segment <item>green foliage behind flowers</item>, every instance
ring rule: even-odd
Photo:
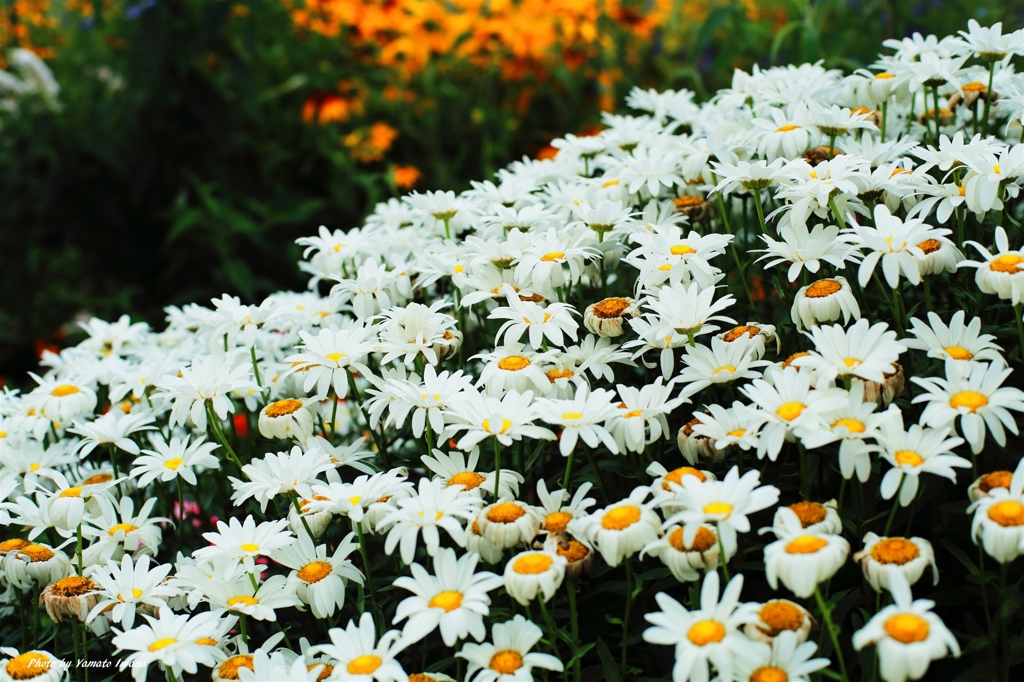
[[[730,67],[824,58],[830,64],[864,65],[874,56],[876,30],[863,30],[870,24],[900,35],[917,24],[948,33],[965,21],[958,6],[751,2],[622,4],[620,14],[600,14],[586,2],[580,14],[594,25],[594,35],[568,61],[554,48],[545,70],[511,78],[496,53],[490,66],[459,52],[465,38],[412,73],[382,62],[379,53],[352,38],[359,25],[332,36],[301,29],[294,17],[303,4],[185,0],[49,4],[43,0],[16,0],[0,12],[0,48],[26,47],[44,55],[61,89],[51,104],[39,92],[0,112],[0,254],[0,285],[9,293],[0,302],[0,371],[31,366],[37,345],[52,343],[59,327],[78,314],[110,316],[125,310],[155,322],[164,304],[208,299],[224,290],[254,300],[274,290],[298,285],[293,240],[318,223],[343,229],[356,224],[378,202],[395,195],[396,165],[418,169],[421,188],[460,189],[524,154],[535,155],[556,135],[589,127],[632,86],[687,87],[706,93],[727,83]],[[342,98],[348,113],[320,124],[303,122],[303,111],[319,96]],[[380,155],[353,156],[360,141],[388,128],[397,135]],[[976,16],[999,16],[1010,3],[990,0],[969,7]]]

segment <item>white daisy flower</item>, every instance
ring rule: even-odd
[[[512,620],[492,625],[492,643],[476,644],[467,642],[455,656],[469,661],[465,682],[528,682],[534,679],[533,669],[538,668],[558,672],[563,671],[563,663],[552,655],[530,651],[541,639],[543,632],[536,624],[517,614]]]
[[[831,578],[845,562],[850,551],[849,543],[841,536],[805,528],[796,513],[788,508],[781,508],[777,513],[778,522],[772,529],[778,539],[764,548],[766,575],[769,585],[777,590],[779,580],[798,597],[807,598],[814,594],[819,584]]]
[[[807,449],[814,449],[839,441],[839,459],[840,471],[844,478],[851,479],[855,473],[862,484],[868,480],[871,467],[871,454],[878,450],[877,446],[867,443],[868,439],[879,439],[881,423],[897,415],[899,409],[892,405],[887,411],[876,412],[877,402],[865,400],[863,389],[859,389],[855,383],[845,403],[831,409],[818,411],[819,420],[794,430],[795,434]]]
[[[750,639],[756,642],[772,643],[776,637],[785,632],[791,632],[799,644],[806,641],[816,621],[812,618],[810,612],[802,606],[791,601],[783,599],[775,599],[760,605],[754,605],[756,611],[752,620],[744,625],[743,630],[745,635]]]
[[[527,351],[521,343],[515,342],[500,346],[490,353],[481,353],[469,359],[481,359],[486,363],[476,382],[477,387],[483,386],[487,396],[500,397],[510,391],[522,393],[533,390],[540,394],[547,393],[551,384],[542,367],[542,363],[551,359],[551,354]]]
[[[121,557],[120,564],[110,560],[106,566],[95,566],[87,571],[88,575],[103,591],[100,600],[87,615],[86,623],[103,614],[111,621],[119,623],[124,630],[130,630],[134,625],[136,612],[140,609],[154,615],[160,608],[167,605],[168,599],[180,594],[178,589],[165,583],[165,579],[172,568],[172,564],[159,564],[150,569],[150,556],[142,555],[134,564],[129,554]]]
[[[220,469],[220,460],[211,453],[221,446],[216,443],[208,442],[201,436],[190,444],[190,436],[186,434],[184,438],[172,437],[169,442],[156,438],[151,438],[152,450],[142,450],[140,455],[135,458],[133,468],[129,474],[131,478],[137,478],[138,488],[144,488],[157,479],[168,482],[180,477],[191,485],[197,485],[196,473],[208,469]]]
[[[277,496],[296,494],[304,499],[312,497],[311,483],[317,482],[317,475],[335,468],[328,453],[318,447],[304,451],[298,446],[294,446],[289,452],[269,453],[261,458],[255,458],[241,468],[246,480],[228,477],[234,492],[230,498],[236,507],[241,507],[244,501],[253,498],[259,502],[262,512],[266,512],[268,503]]]
[[[644,641],[658,645],[675,646],[675,663],[673,677],[674,682],[705,681],[710,679],[709,662],[723,679],[734,679],[735,651],[743,647],[745,638],[737,629],[752,617],[751,609],[738,603],[743,584],[743,575],[734,576],[719,599],[720,580],[717,571],[710,571],[705,575],[701,590],[700,609],[691,611],[665,593],[658,593],[655,598],[661,611],[648,613],[643,616],[652,625],[643,632]]]
[[[617,406],[618,412],[606,426],[615,439],[619,452],[643,452],[646,446],[662,438],[669,438],[670,434],[666,416],[688,400],[682,396],[670,398],[676,380],[674,379],[663,385],[662,378],[658,376],[653,383],[646,384],[639,389],[635,387],[617,383],[616,388],[621,401]]]
[[[0,682],[19,682],[23,680],[32,680],[36,682],[59,682],[65,678],[70,667],[63,659],[56,657],[44,650],[32,650],[19,653],[17,649],[9,647],[0,647]]]
[[[545,548],[545,551],[526,551],[513,556],[506,565],[503,580],[504,586],[509,595],[526,607],[541,593],[545,602],[550,600],[564,580],[568,559],[563,555]]]
[[[625,559],[640,551],[647,544],[658,537],[661,532],[661,521],[654,509],[659,502],[658,498],[647,499],[650,494],[650,487],[640,486],[632,491],[628,498],[570,522],[568,528],[572,535],[584,538],[596,547],[609,566],[617,566]]]
[[[324,654],[334,661],[333,677],[356,682],[406,682],[408,676],[395,658],[410,642],[402,638],[400,631],[388,630],[378,641],[372,615],[364,612],[357,623],[350,621],[344,630],[332,627],[328,632],[332,643],[314,646],[309,649],[310,654]]]
[[[377,524],[378,529],[389,528],[385,544],[385,553],[391,555],[396,547],[400,547],[402,561],[407,564],[413,563],[418,536],[422,533],[428,555],[435,556],[440,546],[439,529],[443,529],[458,546],[465,546],[466,532],[459,520],[469,522],[476,514],[482,501],[480,497],[460,495],[460,486],[442,486],[440,482],[422,478],[418,485],[418,496],[398,498],[396,507],[390,509]]]
[[[870,531],[863,539],[864,549],[854,555],[854,561],[861,564],[865,579],[878,592],[890,589],[891,573],[900,572],[909,585],[915,584],[923,575],[929,564],[932,569],[933,585],[937,584],[939,578],[934,551],[930,542],[922,538],[881,537]]]
[[[790,221],[778,230],[783,241],[777,241],[766,235],[759,235],[767,247],[757,261],[772,259],[764,265],[765,270],[781,264],[788,264],[787,277],[790,282],[795,282],[805,267],[812,275],[818,273],[823,263],[830,265],[837,269],[845,269],[846,262],[854,260],[856,248],[851,245],[847,234],[841,237],[839,227],[831,225],[817,225],[809,232],[805,222]]]
[[[919,245],[929,239],[943,241],[950,230],[932,227],[917,219],[902,220],[892,215],[884,204],[876,204],[874,211],[875,227],[870,227],[853,224],[852,229],[857,238],[856,245],[867,253],[859,268],[858,279],[861,286],[865,288],[880,261],[885,281],[893,289],[897,288],[901,274],[916,286],[921,280],[918,261],[926,256]]]
[[[569,523],[576,518],[580,518],[586,515],[589,508],[595,504],[596,500],[587,496],[593,486],[590,482],[586,482],[579,486],[570,499],[567,490],[558,490],[549,493],[546,482],[541,478],[537,482],[536,491],[541,505],[535,508],[541,519],[541,525],[540,530],[549,534],[560,534],[566,531]]]
[[[882,609],[862,628],[853,634],[853,645],[858,651],[873,643],[877,647],[881,677],[886,682],[903,682],[908,679],[921,679],[932,661],[943,658],[951,653],[959,657],[960,648],[955,637],[946,627],[939,617],[931,612],[934,602],[927,600],[913,600],[910,588],[902,574],[897,572],[892,574],[891,591],[895,603]]]
[[[286,529],[287,519],[272,520],[257,524],[251,515],[246,515],[244,522],[240,522],[237,517],[231,517],[228,523],[218,520],[217,525],[217,532],[207,532],[202,535],[211,545],[193,551],[193,555],[199,559],[230,558],[242,561],[249,571],[253,568],[256,556],[270,556],[276,550],[294,542],[294,535]]]
[[[225,420],[235,409],[230,394],[240,391],[258,391],[259,387],[253,380],[252,367],[241,348],[230,352],[195,357],[189,365],[181,368],[178,375],[166,375],[157,382],[158,391],[154,393],[154,400],[158,397],[174,401],[169,423],[185,425],[188,419],[200,432],[207,429],[207,409],[211,409],[218,419]]]
[[[300,608],[303,602],[298,598],[295,585],[282,575],[274,575],[261,582],[254,582],[253,578],[255,574],[236,571],[229,577],[216,574],[211,577],[200,576],[197,586],[203,597],[214,609],[222,609],[261,621],[275,622],[278,618],[277,611],[281,609]]]
[[[153,416],[145,413],[125,415],[121,410],[112,410],[107,413],[91,421],[74,420],[67,432],[81,436],[83,438],[75,448],[81,458],[85,458],[98,446],[114,447],[133,455],[139,454],[139,445],[129,437],[133,434],[155,429]]]
[[[708,324],[719,320],[736,324],[735,319],[715,314],[735,304],[735,300],[729,293],[714,301],[715,287],[701,288],[695,281],[688,286],[676,284],[661,287],[655,296],[647,299],[645,306],[667,325],[672,327],[677,333],[691,339],[699,335],[711,333],[720,329],[716,324]]]
[[[966,260],[959,263],[957,267],[971,267],[976,268],[975,282],[982,293],[995,294],[1002,299],[1009,299],[1014,306],[1024,303],[1024,254],[1017,250],[1011,250],[1009,240],[1003,227],[997,226],[995,230],[995,245],[997,250],[995,256],[979,243],[969,240],[964,244],[973,246],[983,258],[982,262]]]
[[[724,384],[747,379],[759,379],[761,375],[757,368],[769,365],[767,361],[757,360],[754,355],[755,345],[746,343],[729,343],[713,336],[710,348],[702,345],[687,346],[681,359],[685,367],[679,372],[679,380],[684,383],[683,395],[692,395],[714,384]]]
[[[662,536],[647,543],[639,554],[641,560],[647,555],[656,557],[671,571],[673,576],[681,582],[693,582],[700,579],[700,571],[716,571],[719,565],[720,555],[720,546],[714,529],[709,523],[699,527],[693,543],[686,545],[683,541],[683,527],[676,525],[670,525],[665,528]]]
[[[957,437],[947,438],[953,427],[926,428],[914,423],[908,430],[904,430],[902,414],[882,423],[879,441],[882,456],[893,466],[883,477],[880,486],[882,499],[892,499],[899,490],[899,504],[904,507],[908,506],[916,495],[919,485],[919,476],[923,473],[930,473],[956,481],[955,468],[970,468],[969,461],[952,453],[953,449],[964,443],[963,439]]]
[[[253,667],[242,666],[237,669],[237,678],[243,682],[260,682],[264,680],[289,680],[289,682],[317,682],[327,666],[323,664],[308,666],[302,657],[290,657],[287,652],[277,651],[269,654],[261,648],[252,653],[252,661]]]
[[[619,454],[618,446],[604,424],[618,414],[615,404],[616,399],[614,392],[603,389],[590,390],[587,386],[579,386],[573,399],[538,398],[534,404],[543,421],[562,428],[559,438],[559,450],[563,457],[568,457],[575,449],[580,438],[589,448],[598,448],[602,443],[613,454]]]
[[[285,439],[294,438],[302,444],[314,433],[314,420],[313,411],[307,406],[307,401],[289,398],[275,401],[263,407],[259,414],[258,421],[258,427],[261,435],[268,439]]]
[[[859,305],[847,280],[841,276],[818,280],[798,290],[792,307],[791,318],[798,330],[810,329],[819,323],[836,321],[842,316],[844,325],[852,319],[860,319],[861,315]]]
[[[64,382],[54,378],[43,378],[29,371],[30,376],[35,380],[38,386],[25,396],[27,403],[40,415],[52,422],[61,423],[69,422],[74,418],[93,412],[97,404],[96,392],[84,382],[68,380]]]
[[[540,530],[541,519],[533,507],[521,502],[506,498],[481,509],[474,522],[484,538],[492,544],[503,549],[530,543]]]
[[[117,652],[131,652],[121,660],[119,668],[122,672],[130,668],[133,679],[139,682],[145,682],[149,666],[155,663],[162,669],[170,669],[179,680],[183,672],[196,674],[200,665],[211,668],[217,664],[218,658],[214,651],[215,647],[201,645],[196,641],[216,634],[209,617],[182,615],[175,615],[169,607],[160,608],[157,617],[143,616],[148,623],[123,632],[113,629],[114,635],[112,642]]]
[[[454,450],[447,453],[434,449],[431,456],[422,456],[420,459],[424,466],[434,474],[434,480],[439,480],[447,486],[462,485],[463,493],[478,496],[494,494],[494,486],[495,472],[478,472],[479,448],[474,447],[467,457],[462,451]],[[523,483],[524,477],[518,472],[502,468],[499,481],[498,499],[518,497],[519,485]]]
[[[982,452],[987,430],[1000,447],[1006,444],[1005,428],[1015,435],[1019,434],[1015,419],[1010,410],[1024,413],[1024,392],[1014,387],[1002,385],[1012,372],[1011,368],[1004,368],[1001,363],[958,362],[946,361],[946,379],[931,377],[910,379],[927,391],[914,397],[913,403],[925,402],[926,406],[920,418],[922,424],[934,427],[952,425],[959,417],[959,428],[975,454]]]
[[[977,545],[979,541],[985,552],[1005,565],[1024,553],[1024,459],[1022,459],[1013,473],[1008,487],[995,487],[990,489],[987,494],[974,501],[967,510],[974,513],[971,532],[972,539]]]
[[[817,652],[817,645],[812,642],[799,642],[796,634],[787,630],[775,637],[770,644],[757,642],[739,649],[735,669],[736,679],[752,682],[810,682],[810,674],[831,666],[831,661],[826,658],[810,658]]]
[[[343,329],[321,329],[315,337],[305,331],[298,331],[302,341],[301,352],[285,358],[285,362],[292,363],[291,373],[303,373],[302,390],[308,394],[315,386],[317,396],[327,397],[332,387],[337,398],[347,398],[349,387],[349,372],[353,369],[364,374],[370,374],[362,362],[373,348],[373,328],[358,326]]]
[[[452,400],[446,415],[446,422],[449,415],[453,422],[445,428],[444,437],[450,438],[461,431],[466,431],[457,442],[457,449],[469,451],[485,439],[492,437],[505,447],[511,446],[513,442],[524,439],[555,440],[555,434],[548,429],[532,424],[540,416],[533,402],[534,395],[531,390],[523,393],[511,389],[500,398],[484,395],[465,393]]]
[[[962,310],[958,310],[950,317],[948,327],[935,312],[929,312],[927,325],[916,317],[910,319],[911,329],[907,330],[916,338],[904,338],[901,342],[909,348],[925,351],[929,357],[946,360],[969,361],[1001,363],[1005,362],[1001,354],[1002,348],[992,342],[997,337],[987,334],[981,334],[981,318],[972,317],[969,324],[964,324],[966,313]]]
[[[162,525],[170,520],[163,517],[149,517],[158,499],[149,497],[136,512],[133,497],[126,495],[115,501],[107,496],[98,496],[93,499],[93,507],[82,526],[82,536],[90,540],[83,552],[83,565],[88,566],[95,564],[105,564],[112,559],[118,561],[127,553],[137,558],[143,555],[157,556],[163,537]]]
[[[504,285],[502,292],[506,298],[509,306],[497,307],[488,314],[488,319],[506,320],[502,325],[495,338],[496,345],[503,337],[505,346],[517,343],[526,333],[531,347],[534,351],[545,350],[548,342],[557,347],[564,347],[567,338],[575,342],[577,338],[578,324],[572,315],[577,311],[567,303],[549,303],[545,306],[528,301],[523,301],[508,285]]]
[[[403,629],[403,638],[410,642],[419,641],[439,627],[445,646],[454,647],[458,640],[465,639],[471,635],[479,642],[487,635],[483,619],[489,612],[490,598],[487,593],[503,585],[501,577],[486,571],[475,573],[479,555],[468,553],[456,559],[455,550],[444,548],[434,558],[434,575],[430,575],[425,568],[415,563],[409,566],[412,576],[399,576],[393,584],[414,594],[399,603],[393,623],[409,619]]]
[[[315,545],[307,533],[300,533],[295,542],[275,552],[274,560],[292,570],[288,577],[288,581],[301,601],[309,605],[314,616],[319,619],[332,618],[335,611],[344,608],[345,590],[349,580],[363,586],[364,580],[362,572],[354,566],[348,557],[358,546],[354,540],[354,533],[350,533],[341,540],[330,556],[326,545]]]
[[[837,500],[833,499],[823,503],[805,500],[778,509],[773,519],[773,529],[776,530],[788,528],[789,514],[784,514],[783,510],[791,511],[796,515],[803,529],[809,533],[842,534],[842,522],[838,512]]]

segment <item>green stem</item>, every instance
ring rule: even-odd
[[[179,682],[174,672],[173,667],[166,667],[165,665],[165,669],[168,674],[170,678],[170,682]]]
[[[499,494],[499,484],[501,467],[500,466],[500,443],[495,435],[493,439],[494,464],[495,468],[494,491],[494,498],[496,502],[500,499]]]
[[[352,523],[356,529],[359,545],[359,550],[363,560],[364,569],[366,576],[366,583],[369,593],[379,636],[383,634],[382,629],[384,625],[383,615],[377,602],[373,583],[372,572],[361,522]]]
[[[569,487],[571,478],[572,466],[573,466],[574,450],[569,453],[567,458],[566,467],[563,483],[563,489],[568,493],[570,489]]]
[[[888,537],[893,522],[899,505],[899,497],[906,475],[904,475],[901,479],[893,498],[893,506],[888,518],[883,534],[883,537]]]
[[[79,647],[80,648],[78,632],[79,624],[75,618],[71,618],[72,634],[72,641],[74,652],[74,660],[75,680],[81,680],[81,668],[76,664],[80,659]]]
[[[293,491],[291,495],[294,506],[299,517],[306,532],[315,545],[316,543],[316,539],[310,528],[301,508],[301,505],[298,494]]]
[[[183,543],[185,510],[184,506],[182,485],[180,476],[176,476],[178,504],[179,504],[177,524],[178,535],[178,552],[182,553]]]
[[[935,145],[938,149],[940,134],[940,113],[938,91],[938,86],[934,86],[933,89],[934,116],[935,130]]]
[[[335,441],[336,431],[336,427],[337,421],[336,421],[338,405],[339,400],[336,392],[333,397],[333,404],[331,420],[331,444],[333,445]]]
[[[833,159],[835,155],[834,150],[834,143],[836,136],[834,133],[830,135],[829,148],[829,160]]]
[[[357,403],[359,411],[362,415],[368,431],[378,450],[382,456],[386,467],[390,468],[390,464],[386,446],[382,437],[379,437],[376,431],[370,424],[369,416],[363,407],[363,403],[362,398],[357,386],[353,375],[350,370],[346,370],[350,388]]]
[[[1014,315],[1015,315],[1021,349],[1021,358],[1024,359],[1024,321],[1022,321],[1022,305],[1020,304],[1014,306]]]
[[[248,646],[248,640],[246,626],[246,614],[240,612],[239,617],[240,632],[243,643],[244,641]]]
[[[838,637],[839,633],[832,619],[831,614],[817,586],[815,588],[815,597],[823,618],[825,622],[831,638],[839,664],[841,678],[843,682],[847,682],[848,676]]]
[[[730,574],[728,568],[728,556],[725,550],[723,542],[721,538],[720,529],[716,526],[715,534],[720,553],[719,558],[719,564],[722,569],[725,581],[728,584],[731,580]]]
[[[80,522],[77,527],[77,542],[76,546],[77,566],[77,571],[79,576],[84,575],[84,567],[82,555],[83,553],[83,543],[82,526]]]
[[[761,196],[761,189],[759,188],[753,192],[755,206],[763,234],[768,235]]]
[[[882,104],[882,119],[880,135],[880,141],[884,143],[886,138],[887,118],[887,112],[889,100],[888,101],[888,97]]]
[[[214,411],[211,401],[205,401],[205,404],[209,425],[215,439],[219,443],[224,447],[228,457],[241,471],[242,465],[237,455],[229,443],[221,428],[219,419]],[[247,478],[249,477],[242,471],[243,475]]]
[[[450,217],[444,217],[443,220],[445,229],[446,239],[451,240],[450,223]]]
[[[893,304],[893,308],[897,330],[900,337],[904,336],[905,332],[905,325],[904,321],[905,313],[905,306],[903,305],[902,296],[897,285],[897,287],[892,288],[893,294],[892,298]]]
[[[568,606],[570,614],[570,630],[573,642],[573,653],[574,657],[573,666],[573,675],[575,682],[582,682],[581,661],[577,655],[580,643],[579,635],[578,616],[576,601],[576,588],[574,578],[567,577],[566,582],[568,598]]]
[[[255,378],[258,386],[261,390],[261,394],[265,394],[266,390],[262,383],[261,376],[259,371],[256,353],[254,344],[250,348],[250,354]]]
[[[927,312],[932,312],[933,307],[932,304],[932,300],[930,288],[930,282],[928,276],[923,276],[923,283],[925,302]]]
[[[845,220],[835,204],[834,198],[831,194],[828,199],[828,206],[832,212],[841,231],[845,232],[847,228],[846,225]]]
[[[989,133],[989,122],[990,104],[992,96],[992,90],[994,75],[994,71],[995,61],[990,60],[989,69],[988,89],[985,94],[983,121],[983,130],[986,137]]]
[[[810,500],[810,487],[811,481],[808,475],[807,464],[807,454],[802,442],[797,440],[800,475],[800,486],[801,498],[804,500]]]
[[[626,678],[627,663],[629,623],[633,594],[633,571],[631,558],[626,558],[626,599],[622,627],[622,635],[620,661],[620,674],[622,678]]]
[[[1009,682],[1010,678],[1011,650],[1010,644],[1007,633],[1008,629],[1008,622],[1012,614],[1006,609],[1000,609],[999,624],[999,657],[1001,665],[1000,679],[1004,682]],[[1000,587],[1000,599],[1001,603],[1005,603],[1006,595],[1008,563],[1001,563],[999,579]]]
[[[543,619],[549,631],[548,635],[551,641],[551,646],[554,654],[560,661],[562,658],[557,643],[559,629],[555,623],[546,606],[543,595],[538,595],[538,600]]]

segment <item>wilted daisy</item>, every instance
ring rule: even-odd
[[[625,322],[640,316],[640,312],[634,299],[627,297],[613,297],[604,299],[587,307],[584,312],[583,319],[584,325],[588,331],[602,337],[617,337],[622,335],[626,329]]]
[[[63,622],[65,617],[70,617],[76,621],[84,623],[87,619],[88,615],[101,598],[99,586],[92,579],[79,575],[72,575],[60,579],[44,588],[39,596],[39,603],[45,607],[48,616],[56,623]],[[98,631],[106,624],[96,623],[95,626]]]
[[[268,404],[259,412],[258,425],[261,435],[269,439],[275,438],[282,439],[294,438],[303,444],[314,432],[314,420],[312,411],[307,407],[306,401],[295,399],[281,399]]]
[[[1017,388],[1002,385],[1013,371],[1009,368],[1004,368],[1001,363],[960,362],[946,361],[946,379],[935,377],[911,377],[912,381],[927,391],[914,397],[912,403],[927,403],[919,421],[931,427],[950,426],[959,418],[960,431],[971,447],[973,453],[978,454],[983,450],[987,430],[1001,447],[1006,444],[1005,428],[1015,435],[1019,434],[1016,421],[1010,410],[1024,413],[1024,392]]]
[[[909,585],[915,584],[922,576],[929,565],[932,569],[933,585],[938,583],[938,571],[932,544],[923,538],[881,537],[869,531],[863,539],[864,549],[854,555],[854,560],[860,564],[866,579],[877,592],[890,589],[892,572],[900,572]]]
[[[842,533],[842,522],[837,509],[837,503],[834,499],[823,503],[805,500],[778,509],[773,519],[773,530],[784,530],[789,528],[791,524],[791,517],[782,510],[794,513],[803,529],[812,533],[838,534]]]
[[[737,629],[751,617],[750,609],[738,603],[743,584],[743,575],[737,575],[729,582],[719,601],[719,577],[717,571],[710,571],[705,576],[702,584],[699,610],[689,610],[667,594],[660,592],[654,596],[661,611],[646,613],[643,617],[652,625],[643,632],[643,640],[653,644],[675,646],[675,665],[673,669],[673,680],[680,682],[710,680],[709,663],[724,679],[733,679],[735,656],[734,651],[742,647],[745,639]]]
[[[3,557],[3,574],[7,581],[19,589],[27,589],[34,583],[40,586],[48,585],[71,574],[71,565],[68,555],[58,548],[36,543],[29,543],[6,552]]]
[[[760,605],[753,605],[757,608],[752,619],[744,625],[743,632],[750,639],[759,642],[772,643],[776,637],[785,632],[792,632],[798,644],[806,641],[816,621],[812,618],[810,612],[802,606],[791,601],[783,599],[775,599]]]
[[[850,550],[849,544],[842,536],[805,528],[793,509],[783,508],[778,511],[779,522],[772,528],[778,539],[765,547],[764,551],[767,580],[773,589],[778,589],[779,580],[798,597],[807,598],[814,594],[819,583],[830,579],[845,562]]]
[[[331,628],[329,632],[331,643],[314,646],[308,651],[312,654],[324,654],[334,661],[334,677],[359,682],[405,682],[407,675],[395,658],[410,642],[402,638],[400,631],[388,630],[378,641],[372,616],[364,612],[357,623],[350,621],[345,629]]]
[[[958,657],[961,650],[956,639],[938,616],[931,612],[934,602],[927,600],[913,600],[910,588],[902,574],[897,572],[892,574],[890,590],[895,603],[882,609],[862,628],[853,634],[853,645],[858,651],[870,644],[876,645],[878,651],[879,667],[882,679],[888,682],[903,682],[908,679],[921,679],[932,661],[943,658],[950,654]]]
[[[455,655],[468,661],[466,682],[517,682],[533,679],[533,669],[537,668],[559,672],[563,670],[563,663],[551,655],[530,651],[540,640],[543,634],[539,626],[517,614],[512,620],[492,625],[492,642],[482,644],[468,643]]]
[[[852,319],[860,319],[861,315],[859,305],[845,277],[837,276],[818,280],[800,289],[794,299],[791,315],[792,320],[798,329],[808,329],[822,322],[832,322],[842,317],[844,325]]]

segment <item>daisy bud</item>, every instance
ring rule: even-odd
[[[866,580],[878,592],[890,590],[892,572],[902,573],[908,584],[913,585],[921,578],[927,566],[932,566],[933,584],[938,583],[938,572],[932,545],[928,541],[918,537],[910,538],[893,537],[882,538],[870,531],[864,538],[864,549],[854,555],[854,561],[860,563]]]
[[[304,442],[313,434],[314,426],[313,413],[307,407],[306,401],[297,399],[282,399],[269,404],[261,410],[258,420],[260,434],[269,439],[283,439],[294,438],[300,442]]]
[[[476,520],[481,534],[492,544],[503,549],[529,543],[539,532],[541,521],[536,511],[530,506],[514,500],[505,499],[481,510]]]

